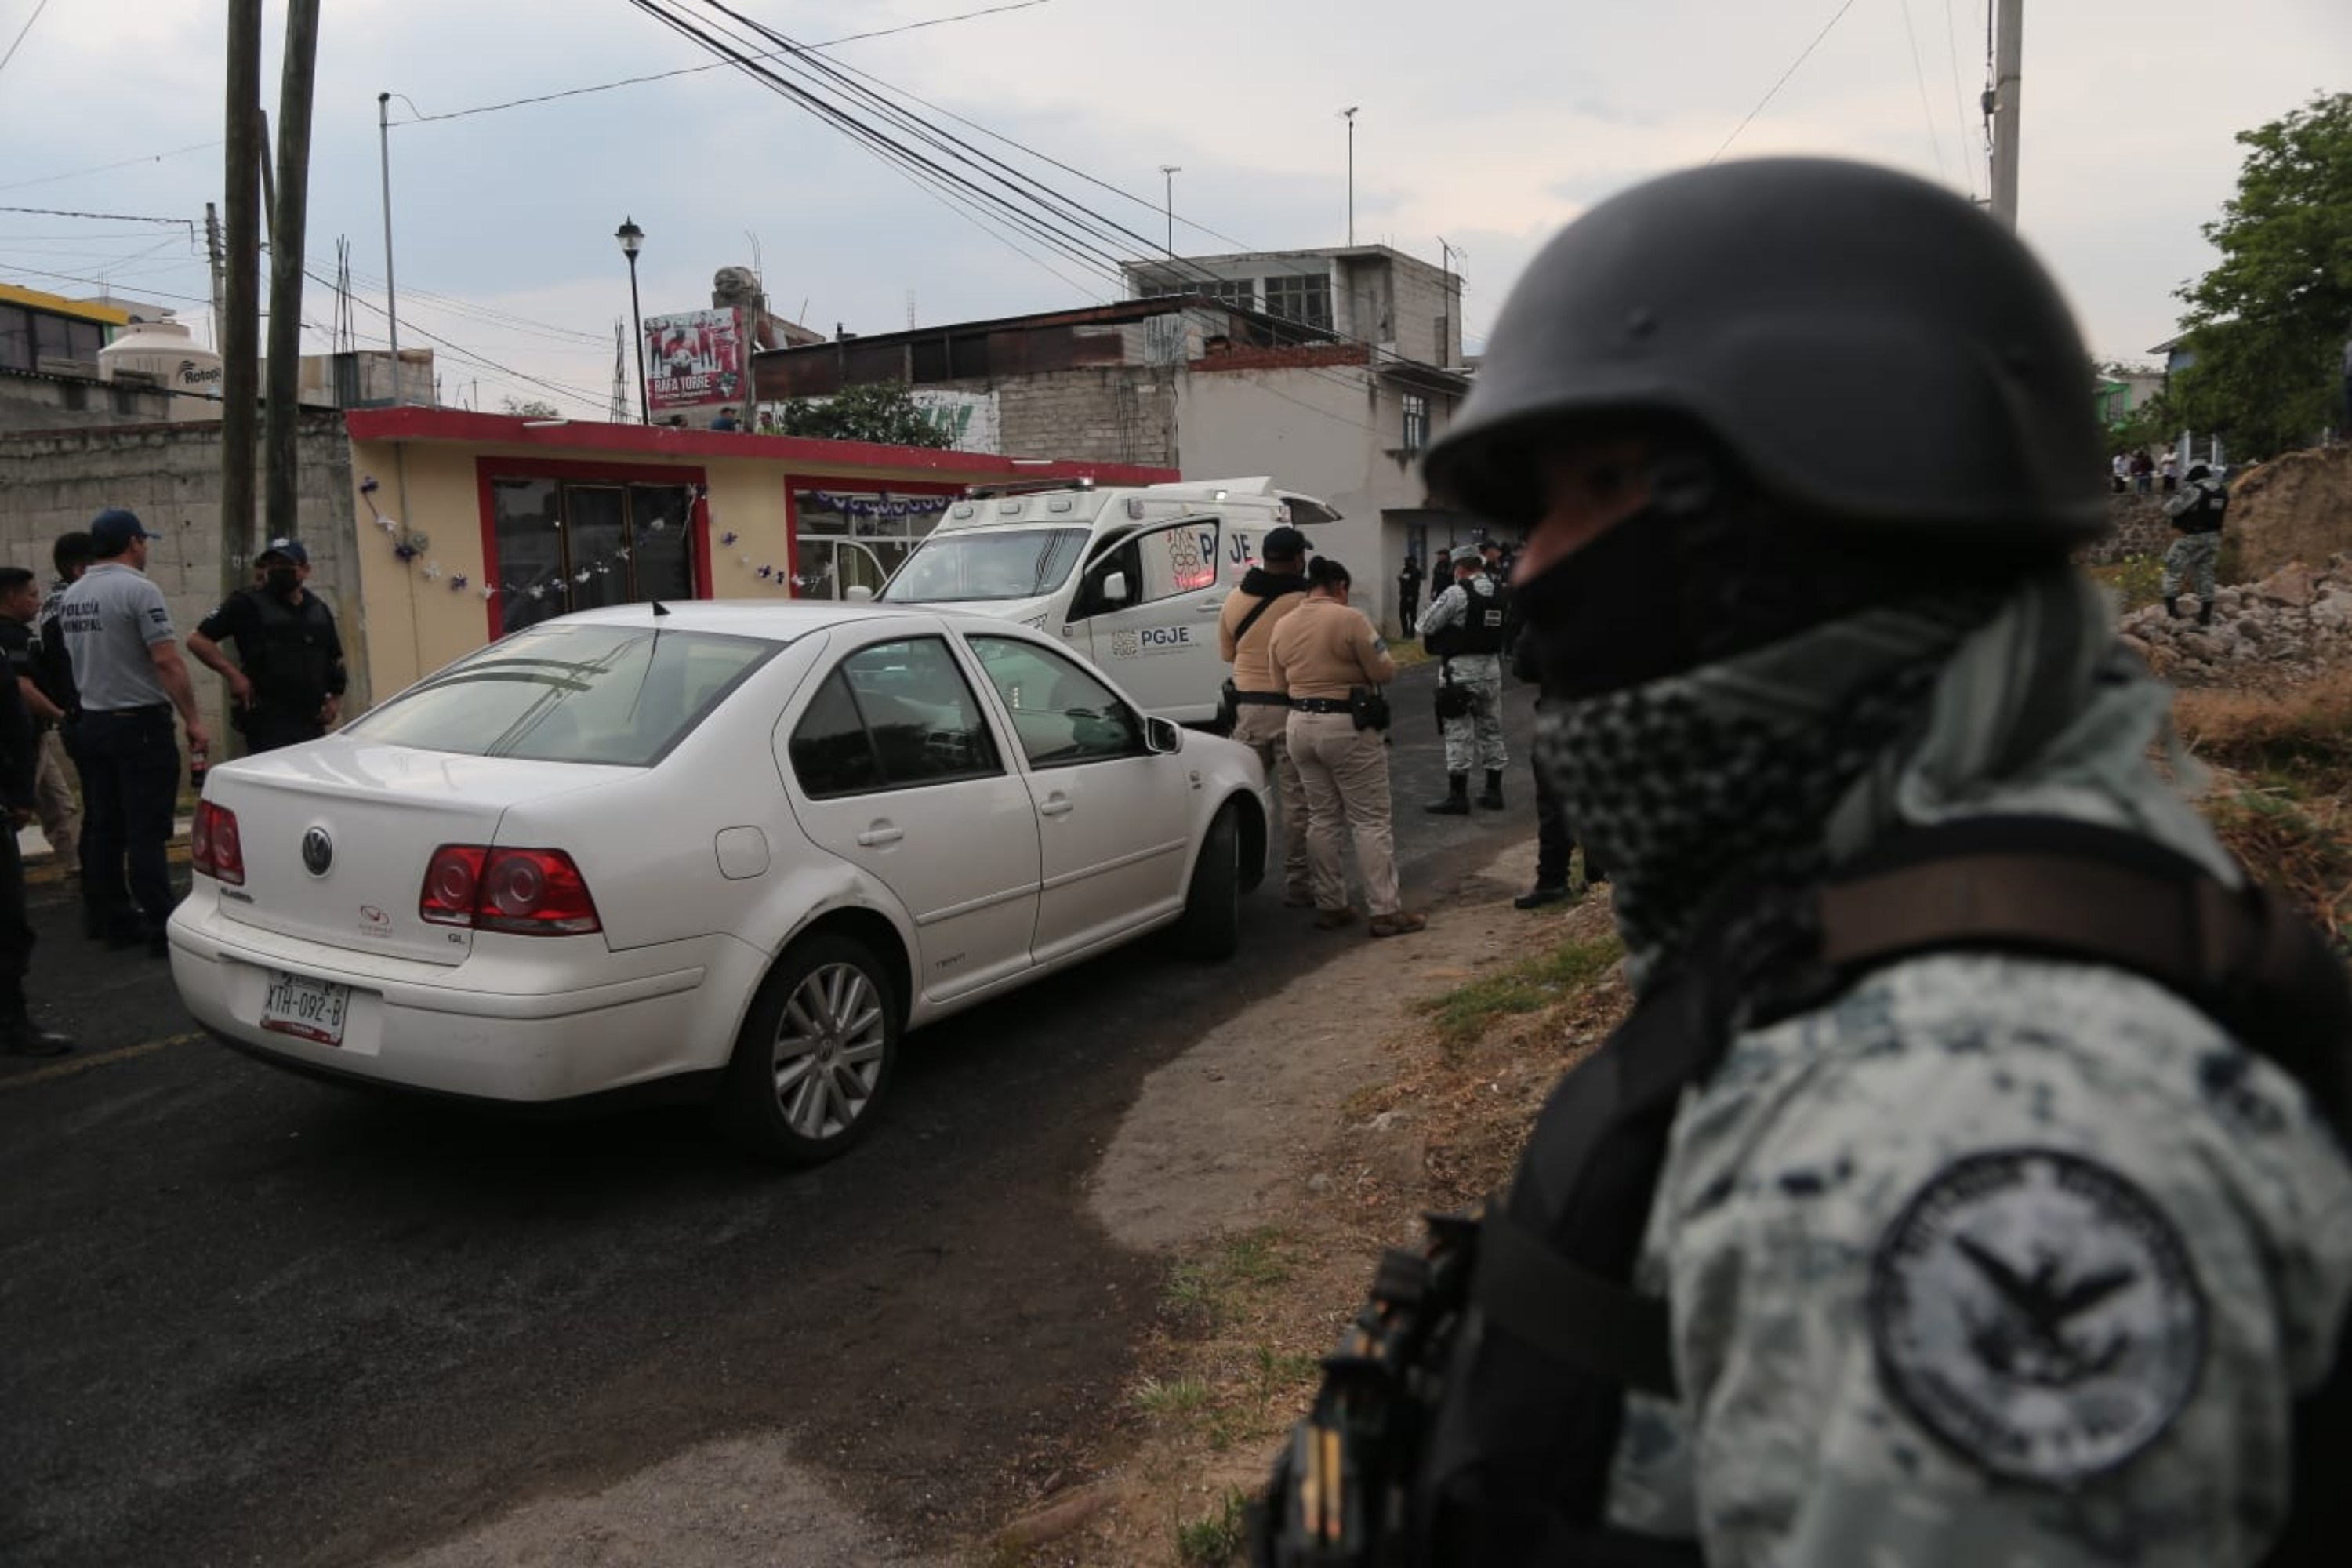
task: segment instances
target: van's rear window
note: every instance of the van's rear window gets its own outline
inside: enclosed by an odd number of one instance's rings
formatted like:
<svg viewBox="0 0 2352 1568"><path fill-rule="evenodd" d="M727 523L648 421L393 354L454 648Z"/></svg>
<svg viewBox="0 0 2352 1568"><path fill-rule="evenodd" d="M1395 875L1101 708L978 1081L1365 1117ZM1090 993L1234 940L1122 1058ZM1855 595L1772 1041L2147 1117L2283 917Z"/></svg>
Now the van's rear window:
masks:
<svg viewBox="0 0 2352 1568"><path fill-rule="evenodd" d="M465 754L645 766L657 762L783 644L767 639L609 625L560 623L527 628L462 659L364 716L345 731L371 742Z"/></svg>

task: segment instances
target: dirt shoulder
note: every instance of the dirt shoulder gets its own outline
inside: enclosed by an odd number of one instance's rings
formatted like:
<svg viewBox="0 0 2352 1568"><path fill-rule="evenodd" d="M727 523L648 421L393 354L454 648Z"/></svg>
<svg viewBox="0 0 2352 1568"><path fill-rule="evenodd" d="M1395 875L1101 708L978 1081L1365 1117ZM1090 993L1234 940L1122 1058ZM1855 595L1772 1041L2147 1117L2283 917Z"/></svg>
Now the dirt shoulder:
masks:
<svg viewBox="0 0 2352 1568"><path fill-rule="evenodd" d="M1605 898L1523 913L1509 902L1531 879L1533 846L1521 843L1463 879L1420 935L1384 942L1340 932L1346 950L1296 985L1231 1020L1148 1080L1097 1169L1088 1194L1090 1211L1118 1242L1167 1260L1159 1318L1118 1422L1071 1470L1087 1479L1041 1499L982 1552L991 1563L1215 1563L1231 1558L1242 1497L1262 1480L1267 1455L1312 1393L1318 1358L1335 1344L1384 1246L1415 1243L1423 1208L1462 1206L1499 1184L1559 1071L1600 1040L1624 1004Z"/></svg>

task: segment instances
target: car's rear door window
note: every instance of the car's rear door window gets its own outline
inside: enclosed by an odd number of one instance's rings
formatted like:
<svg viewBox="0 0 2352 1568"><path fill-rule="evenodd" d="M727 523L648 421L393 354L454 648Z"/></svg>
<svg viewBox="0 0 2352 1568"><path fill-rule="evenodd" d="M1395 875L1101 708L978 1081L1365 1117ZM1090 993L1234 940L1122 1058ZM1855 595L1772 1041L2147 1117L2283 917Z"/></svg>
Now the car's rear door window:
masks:
<svg viewBox="0 0 2352 1568"><path fill-rule="evenodd" d="M1000 774L1004 766L976 696L942 638L931 636L869 645L844 658L824 679L796 725L788 748L796 779L812 798Z"/></svg>
<svg viewBox="0 0 2352 1568"><path fill-rule="evenodd" d="M656 626L565 623L531 627L505 637L403 693L355 722L347 731L373 742L467 754L645 766L658 761L782 647L778 641L704 632L664 631Z"/></svg>

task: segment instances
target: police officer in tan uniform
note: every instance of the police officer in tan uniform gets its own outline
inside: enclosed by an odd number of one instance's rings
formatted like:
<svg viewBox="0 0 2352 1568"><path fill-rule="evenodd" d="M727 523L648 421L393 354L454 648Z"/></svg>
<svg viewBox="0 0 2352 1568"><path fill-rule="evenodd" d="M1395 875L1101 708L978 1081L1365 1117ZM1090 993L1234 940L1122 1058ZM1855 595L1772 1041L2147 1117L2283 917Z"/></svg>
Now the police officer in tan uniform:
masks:
<svg viewBox="0 0 2352 1568"><path fill-rule="evenodd" d="M1263 565L1252 567L1223 605L1218 627L1221 658L1233 668L1234 714L1231 738L1255 750L1278 795L1283 821L1285 905L1304 909L1315 903L1308 871L1307 801L1299 773L1286 745L1289 696L1269 669L1268 652L1276 631L1285 616L1302 603L1308 584L1304 572L1310 543L1299 530L1286 526L1273 529L1261 542Z"/></svg>
<svg viewBox="0 0 2352 1568"><path fill-rule="evenodd" d="M1271 673L1289 694L1286 746L1302 779L1308 813L1308 852L1318 929L1337 929L1353 922L1340 853L1342 834L1351 831L1375 938L1424 930L1426 917L1402 906L1394 859L1389 780L1384 742L1366 700L1396 676L1396 668L1370 619L1349 605L1351 576L1340 563L1318 556L1308 568L1306 600L1286 616L1268 647Z"/></svg>

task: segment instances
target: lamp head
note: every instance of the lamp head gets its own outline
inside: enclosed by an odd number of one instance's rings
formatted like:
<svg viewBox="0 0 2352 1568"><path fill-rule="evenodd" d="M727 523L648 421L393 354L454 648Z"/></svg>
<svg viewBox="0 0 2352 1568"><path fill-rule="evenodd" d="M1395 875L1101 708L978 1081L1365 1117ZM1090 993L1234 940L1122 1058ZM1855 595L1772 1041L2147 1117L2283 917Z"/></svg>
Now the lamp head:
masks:
<svg viewBox="0 0 2352 1568"><path fill-rule="evenodd" d="M635 224L633 218L625 218L625 222L615 232L614 237L625 255L633 260L639 253L645 238L644 231Z"/></svg>

